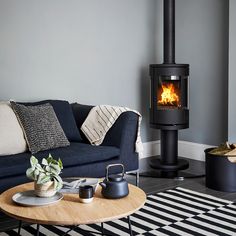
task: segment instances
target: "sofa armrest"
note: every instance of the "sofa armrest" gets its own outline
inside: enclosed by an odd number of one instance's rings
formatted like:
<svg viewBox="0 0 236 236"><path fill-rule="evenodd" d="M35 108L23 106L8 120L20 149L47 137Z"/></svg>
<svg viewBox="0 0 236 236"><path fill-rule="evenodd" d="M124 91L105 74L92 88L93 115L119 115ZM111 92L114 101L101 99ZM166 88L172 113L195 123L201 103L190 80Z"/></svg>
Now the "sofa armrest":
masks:
<svg viewBox="0 0 236 236"><path fill-rule="evenodd" d="M120 150L120 156L121 162L125 165L127 170L133 170L138 169L138 155L135 151L135 144L137 136L138 124L138 115L133 112L129 111L121 114L114 124L109 130L106 135L101 145L106 146L117 146ZM82 125L93 106L89 105L84 105L75 103L71 105L75 118L77 126L79 130ZM89 143L89 142L81 130L80 131L81 137L83 138L84 142Z"/></svg>
<svg viewBox="0 0 236 236"><path fill-rule="evenodd" d="M134 150L137 133L138 123L138 115L133 112L128 111L121 114L117 120L107 133L103 142L101 145L108 146L115 146L119 148L121 148L125 145L126 147L127 145ZM87 117L90 111L94 106L90 105L85 105L76 103L72 103L72 108L76 123L79 130L83 123ZM80 131L83 139L85 140L83 141L88 141L86 137L82 134L84 133Z"/></svg>
<svg viewBox="0 0 236 236"><path fill-rule="evenodd" d="M127 146L131 148L132 147L133 152L135 148L135 143L137 135L138 117L138 115L133 112L129 111L121 114L114 124L109 130L106 135L102 145L109 146L115 146L121 148L124 146L127 148Z"/></svg>
<svg viewBox="0 0 236 236"><path fill-rule="evenodd" d="M124 164L125 168L126 171L130 171L137 170L139 167L139 162L138 153L135 152L135 145L137 136L138 126L138 115L133 112L126 112L121 114L114 124L107 133L103 142L102 145L110 146L115 146L119 148L120 150L120 163Z"/></svg>

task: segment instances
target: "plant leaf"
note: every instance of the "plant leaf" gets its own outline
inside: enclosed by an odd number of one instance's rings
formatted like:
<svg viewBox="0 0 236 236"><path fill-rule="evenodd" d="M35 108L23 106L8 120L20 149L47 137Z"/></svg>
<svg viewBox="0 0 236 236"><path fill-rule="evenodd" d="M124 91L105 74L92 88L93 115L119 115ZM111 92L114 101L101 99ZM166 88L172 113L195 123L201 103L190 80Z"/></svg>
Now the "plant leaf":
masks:
<svg viewBox="0 0 236 236"><path fill-rule="evenodd" d="M53 160L53 158L50 153L47 159L48 164L50 165L50 164Z"/></svg>
<svg viewBox="0 0 236 236"><path fill-rule="evenodd" d="M37 169L36 168L34 172L37 177L40 173L41 172Z"/></svg>
<svg viewBox="0 0 236 236"><path fill-rule="evenodd" d="M36 165L37 163L38 165L38 161L36 157L35 156L31 156L30 161L30 163L32 167Z"/></svg>
<svg viewBox="0 0 236 236"><path fill-rule="evenodd" d="M28 168L26 171L26 176L30 179L35 180L34 175L34 169L32 168Z"/></svg>
<svg viewBox="0 0 236 236"><path fill-rule="evenodd" d="M57 191L61 189L63 185L61 182L57 182L57 186L56 189Z"/></svg>
<svg viewBox="0 0 236 236"><path fill-rule="evenodd" d="M61 189L63 185L62 179L58 176L54 176L54 189L57 191Z"/></svg>
<svg viewBox="0 0 236 236"><path fill-rule="evenodd" d="M39 179L38 179L37 183L39 184L43 184L48 182L52 179L50 178L52 177L45 175L44 176Z"/></svg>
<svg viewBox="0 0 236 236"><path fill-rule="evenodd" d="M40 173L38 176L37 180L37 184L41 184L41 179L42 181L43 177L45 177L45 173Z"/></svg>
<svg viewBox="0 0 236 236"><path fill-rule="evenodd" d="M34 179L37 180L38 178L39 173L40 174L39 170L35 169L33 173L34 175Z"/></svg>
<svg viewBox="0 0 236 236"><path fill-rule="evenodd" d="M59 176L54 176L52 177L58 181L56 182L60 182L63 183L63 181L61 177Z"/></svg>
<svg viewBox="0 0 236 236"><path fill-rule="evenodd" d="M51 163L50 167L55 170L59 173L60 173L61 169L59 166L60 165L52 164Z"/></svg>
<svg viewBox="0 0 236 236"><path fill-rule="evenodd" d="M40 163L36 164L35 168L39 170L40 172L44 172L44 170L40 164L38 164Z"/></svg>
<svg viewBox="0 0 236 236"><path fill-rule="evenodd" d="M53 176L57 176L61 173L56 170L52 168L51 167L50 172Z"/></svg>
<svg viewBox="0 0 236 236"><path fill-rule="evenodd" d="M42 160L42 165L48 166L46 165L48 165L48 161L44 158Z"/></svg>
<svg viewBox="0 0 236 236"><path fill-rule="evenodd" d="M58 162L60 169L63 169L63 164L60 158L59 157Z"/></svg>

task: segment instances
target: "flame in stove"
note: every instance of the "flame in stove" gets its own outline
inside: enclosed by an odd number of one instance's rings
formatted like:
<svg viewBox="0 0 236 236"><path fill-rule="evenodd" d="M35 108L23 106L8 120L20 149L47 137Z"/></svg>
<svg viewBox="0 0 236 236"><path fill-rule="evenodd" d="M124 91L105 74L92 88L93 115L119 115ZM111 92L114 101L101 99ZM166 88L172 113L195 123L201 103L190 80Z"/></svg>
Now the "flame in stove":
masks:
<svg viewBox="0 0 236 236"><path fill-rule="evenodd" d="M162 99L158 100L158 105L167 106L178 106L179 104L179 97L177 93L175 92L175 88L173 84L174 83L170 83L165 85L163 83L162 88L161 98Z"/></svg>

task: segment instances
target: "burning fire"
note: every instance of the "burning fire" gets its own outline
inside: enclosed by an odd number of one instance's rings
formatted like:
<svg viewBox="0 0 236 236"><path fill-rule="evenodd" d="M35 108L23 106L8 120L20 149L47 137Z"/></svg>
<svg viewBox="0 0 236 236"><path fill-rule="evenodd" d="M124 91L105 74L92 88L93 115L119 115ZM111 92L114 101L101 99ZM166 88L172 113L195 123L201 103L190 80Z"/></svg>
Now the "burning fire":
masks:
<svg viewBox="0 0 236 236"><path fill-rule="evenodd" d="M162 88L161 99L158 100L158 105L171 106L178 106L179 104L179 97L175 91L175 88L173 84L171 83L164 85L163 83Z"/></svg>

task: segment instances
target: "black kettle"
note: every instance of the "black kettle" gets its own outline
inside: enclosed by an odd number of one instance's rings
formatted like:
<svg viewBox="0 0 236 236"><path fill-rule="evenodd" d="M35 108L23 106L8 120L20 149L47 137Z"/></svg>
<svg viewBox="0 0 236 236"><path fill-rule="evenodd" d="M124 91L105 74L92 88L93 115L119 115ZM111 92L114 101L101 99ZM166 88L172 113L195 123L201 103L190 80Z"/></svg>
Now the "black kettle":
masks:
<svg viewBox="0 0 236 236"><path fill-rule="evenodd" d="M127 182L124 177L124 165L120 164L111 164L106 167L106 176L103 182L99 183L101 185L102 189L101 194L106 198L112 199L116 199L124 197L128 195L129 193L128 183ZM109 175L109 168L114 167L116 166L121 166L122 168L122 174L114 175Z"/></svg>

